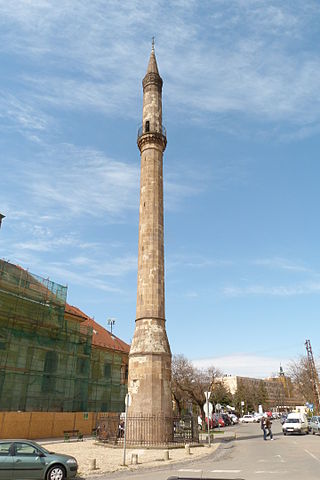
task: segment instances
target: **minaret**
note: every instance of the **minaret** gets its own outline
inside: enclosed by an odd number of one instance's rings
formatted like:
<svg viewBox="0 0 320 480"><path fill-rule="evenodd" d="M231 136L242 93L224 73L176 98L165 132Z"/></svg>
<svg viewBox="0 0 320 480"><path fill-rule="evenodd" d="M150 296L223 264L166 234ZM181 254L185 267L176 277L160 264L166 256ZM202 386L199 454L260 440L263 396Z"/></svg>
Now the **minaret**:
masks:
<svg viewBox="0 0 320 480"><path fill-rule="evenodd" d="M154 49L153 44L146 75L143 80L143 123L139 130L137 141L141 156L138 265L136 324L129 356L129 372L128 387L132 402L128 414L128 429L129 441L160 443L166 443L172 439L171 361L171 353L165 326L164 246L163 195L163 153L166 147L166 133L162 123L162 80L159 74ZM130 419L137 416L149 417L150 421L148 428L142 429L130 425ZM145 428L148 422L144 419Z"/></svg>

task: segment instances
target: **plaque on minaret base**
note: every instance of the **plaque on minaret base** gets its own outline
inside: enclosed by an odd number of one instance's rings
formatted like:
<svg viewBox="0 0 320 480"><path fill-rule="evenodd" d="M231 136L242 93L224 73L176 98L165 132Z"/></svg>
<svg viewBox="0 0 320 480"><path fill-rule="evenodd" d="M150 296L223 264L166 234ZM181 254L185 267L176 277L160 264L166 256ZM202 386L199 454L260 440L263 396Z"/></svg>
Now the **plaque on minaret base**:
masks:
<svg viewBox="0 0 320 480"><path fill-rule="evenodd" d="M162 123L162 80L159 74L153 44L146 75L143 80L143 123L138 133L138 145L141 155L138 268L136 324L129 356L129 369L128 388L131 398L127 421L127 438L129 444L152 444L156 445L167 444L173 440L173 421L171 389L171 353L165 326L164 246L163 193L163 153L166 147L166 133Z"/></svg>

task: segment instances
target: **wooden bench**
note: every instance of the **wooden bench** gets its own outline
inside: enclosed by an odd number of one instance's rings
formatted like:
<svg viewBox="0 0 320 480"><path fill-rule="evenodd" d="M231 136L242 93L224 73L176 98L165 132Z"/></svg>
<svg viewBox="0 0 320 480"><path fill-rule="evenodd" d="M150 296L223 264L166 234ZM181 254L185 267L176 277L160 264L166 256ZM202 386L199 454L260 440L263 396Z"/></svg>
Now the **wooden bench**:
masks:
<svg viewBox="0 0 320 480"><path fill-rule="evenodd" d="M67 430L63 432L64 434L64 441L69 441L71 437L72 438L77 438L78 441L83 441L83 434L78 430Z"/></svg>

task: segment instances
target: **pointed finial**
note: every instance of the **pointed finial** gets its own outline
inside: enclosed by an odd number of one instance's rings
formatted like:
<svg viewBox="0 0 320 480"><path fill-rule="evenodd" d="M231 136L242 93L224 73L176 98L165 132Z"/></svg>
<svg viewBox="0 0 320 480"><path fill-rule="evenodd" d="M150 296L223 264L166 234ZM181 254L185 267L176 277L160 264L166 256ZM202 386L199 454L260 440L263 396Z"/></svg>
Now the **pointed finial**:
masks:
<svg viewBox="0 0 320 480"><path fill-rule="evenodd" d="M153 35L152 40L152 52L154 52L154 41L155 37Z"/></svg>

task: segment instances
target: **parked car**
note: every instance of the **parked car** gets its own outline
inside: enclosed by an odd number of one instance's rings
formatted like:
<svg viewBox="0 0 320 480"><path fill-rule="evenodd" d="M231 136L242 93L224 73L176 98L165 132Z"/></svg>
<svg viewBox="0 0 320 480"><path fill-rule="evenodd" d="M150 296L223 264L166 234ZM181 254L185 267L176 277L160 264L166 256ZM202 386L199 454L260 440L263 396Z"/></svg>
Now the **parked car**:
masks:
<svg viewBox="0 0 320 480"><path fill-rule="evenodd" d="M13 480L20 479L27 480L31 479L44 480L65 480L75 478L77 473L78 467L77 460L72 456L50 452L37 443L29 440L0 440L0 479L8 479Z"/></svg>
<svg viewBox="0 0 320 480"><path fill-rule="evenodd" d="M263 419L263 414L257 413L255 413L254 416L255 420L253 420L257 423L261 422L262 417Z"/></svg>
<svg viewBox="0 0 320 480"><path fill-rule="evenodd" d="M231 417L227 414L222 414L221 416L224 422L225 426L229 426L233 424Z"/></svg>
<svg viewBox="0 0 320 480"><path fill-rule="evenodd" d="M218 423L220 427L225 427L225 423L223 418L222 417L218 417Z"/></svg>
<svg viewBox="0 0 320 480"><path fill-rule="evenodd" d="M247 415L242 415L244 416L239 419L239 422L244 423L254 423L256 421L254 415L249 414Z"/></svg>
<svg viewBox="0 0 320 480"><path fill-rule="evenodd" d="M310 419L309 424L309 431L313 434L320 433L320 416L314 416Z"/></svg>
<svg viewBox="0 0 320 480"><path fill-rule="evenodd" d="M234 414L230 414L230 419L231 417L232 424L238 424L239 422L239 418Z"/></svg>
<svg viewBox="0 0 320 480"><path fill-rule="evenodd" d="M217 428L219 425L217 418L214 416L210 418L209 419L209 425L210 429ZM205 418L206 430L208 427L208 418L207 417Z"/></svg>
<svg viewBox="0 0 320 480"><path fill-rule="evenodd" d="M297 413L290 413L282 427L283 433L285 435L287 435L287 433L297 433L301 434L303 433L308 434L309 432L308 420L305 414Z"/></svg>

